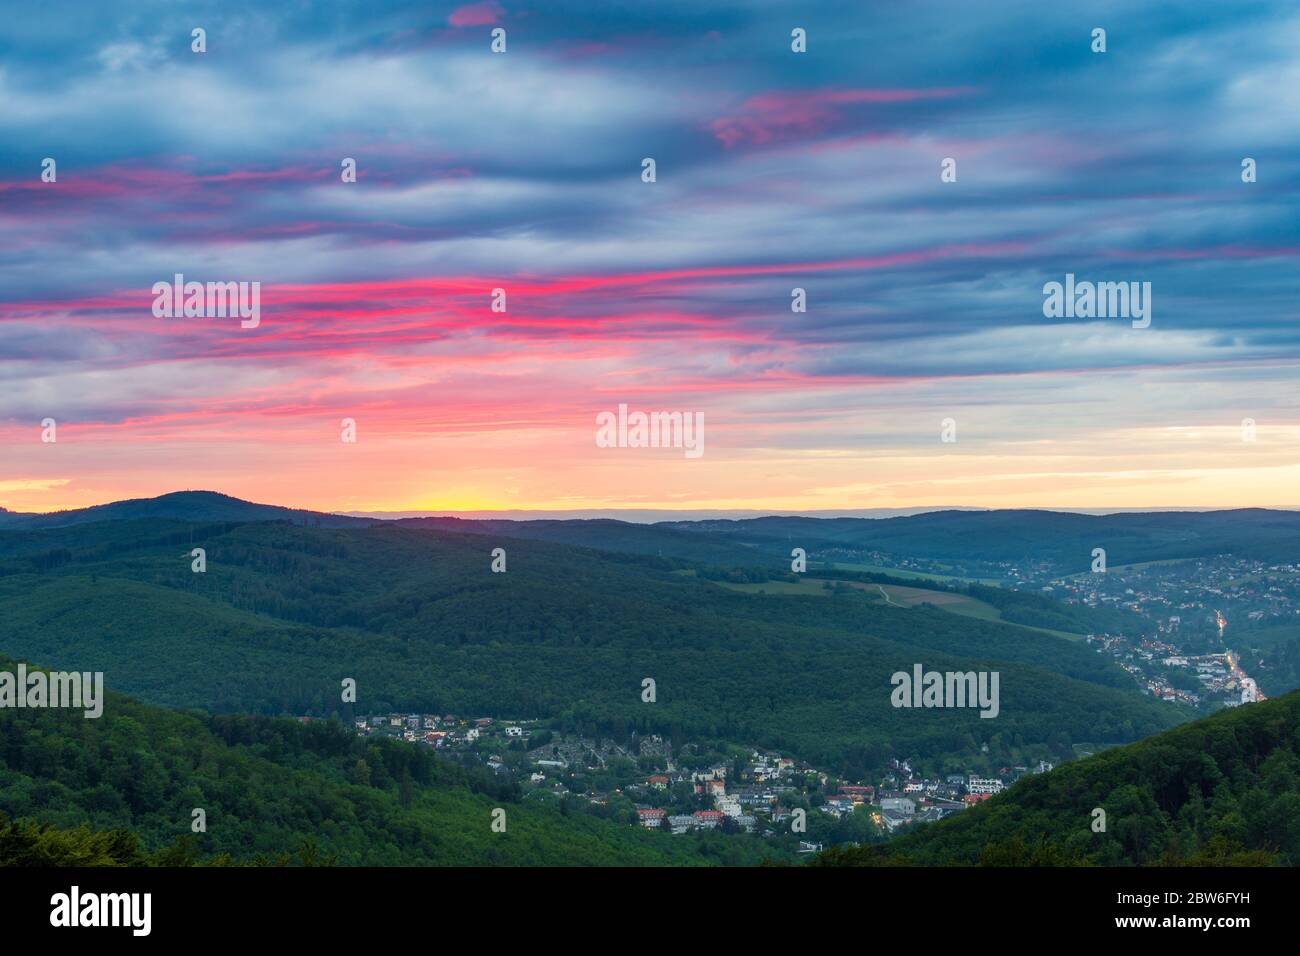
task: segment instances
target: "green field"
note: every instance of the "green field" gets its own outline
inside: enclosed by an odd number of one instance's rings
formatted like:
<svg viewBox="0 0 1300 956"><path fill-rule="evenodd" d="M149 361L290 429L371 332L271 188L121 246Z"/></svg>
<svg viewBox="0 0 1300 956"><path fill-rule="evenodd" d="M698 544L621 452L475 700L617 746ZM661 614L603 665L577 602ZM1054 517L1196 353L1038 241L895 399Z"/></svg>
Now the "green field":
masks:
<svg viewBox="0 0 1300 956"><path fill-rule="evenodd" d="M890 598L890 603L910 607L926 604L930 604L952 613L989 621L1005 623L1009 626L1045 633L1071 641L1080 641L1083 635L1057 630L1003 622L1000 610L985 602L967 595L926 589L891 585L874 585Z"/></svg>
<svg viewBox="0 0 1300 956"><path fill-rule="evenodd" d="M974 578L912 571L884 566L860 563L836 563L831 566L837 570L857 571L887 575L904 579L944 582L977 583L993 586L1001 585L1001 579L989 578Z"/></svg>
<svg viewBox="0 0 1300 956"><path fill-rule="evenodd" d="M1110 572L1130 570L1141 570L1151 567L1186 563L1196 559L1188 558L1167 559L1116 565L1109 565L1106 569ZM1068 580L1088 577L1093 572L1088 570L1063 577Z"/></svg>
<svg viewBox="0 0 1300 956"><path fill-rule="evenodd" d="M928 604L951 613L992 622L1004 623L1000 611L991 605L968 595L923 588L860 582L835 581L831 583L865 591L872 598L895 607L910 608ZM828 579L810 577L797 582L774 581L759 583L737 583L717 582L723 587L744 593L798 596L829 596L832 592L824 587ZM1072 641L1082 640L1082 635L1057 630L1007 623L1011 627L1019 627Z"/></svg>

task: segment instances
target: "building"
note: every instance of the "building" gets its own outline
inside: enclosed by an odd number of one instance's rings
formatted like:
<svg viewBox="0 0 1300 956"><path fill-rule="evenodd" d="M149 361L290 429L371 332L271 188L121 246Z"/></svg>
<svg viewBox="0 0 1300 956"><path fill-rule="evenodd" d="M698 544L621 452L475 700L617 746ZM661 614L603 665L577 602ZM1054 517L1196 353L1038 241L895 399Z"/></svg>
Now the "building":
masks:
<svg viewBox="0 0 1300 956"><path fill-rule="evenodd" d="M895 810L882 810L881 815L881 822L888 832L892 832L905 825L913 821L916 818L911 814L904 814Z"/></svg>
<svg viewBox="0 0 1300 956"><path fill-rule="evenodd" d="M658 828L662 826L667 816L667 811L657 808L646 808L637 810L639 824L646 828Z"/></svg>
<svg viewBox="0 0 1300 956"><path fill-rule="evenodd" d="M870 803L874 798L875 792L875 788L871 786L845 785L838 788L839 795L847 797L855 804L864 803Z"/></svg>
<svg viewBox="0 0 1300 956"><path fill-rule="evenodd" d="M702 810L692 813L697 825L704 828L711 829L718 827L721 823L724 816L721 811L713 810Z"/></svg>
<svg viewBox="0 0 1300 956"><path fill-rule="evenodd" d="M1004 785L1001 780L994 778L980 778L971 776L967 784L967 789L970 794L985 794L990 795L998 793L1004 789Z"/></svg>
<svg viewBox="0 0 1300 956"><path fill-rule="evenodd" d="M898 798L886 798L881 800L881 807L882 811L891 812L906 816L909 816L915 813L915 802L909 798L900 797Z"/></svg>
<svg viewBox="0 0 1300 956"><path fill-rule="evenodd" d="M695 784L695 793L704 793L715 797L725 795L726 789L725 780L719 779L709 779Z"/></svg>

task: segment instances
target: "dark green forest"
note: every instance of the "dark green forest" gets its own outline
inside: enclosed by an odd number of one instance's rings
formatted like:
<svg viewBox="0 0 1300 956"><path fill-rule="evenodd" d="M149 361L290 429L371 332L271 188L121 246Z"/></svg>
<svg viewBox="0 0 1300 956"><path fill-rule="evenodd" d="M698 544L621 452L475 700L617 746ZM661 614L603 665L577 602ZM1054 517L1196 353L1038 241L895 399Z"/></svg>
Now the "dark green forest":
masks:
<svg viewBox="0 0 1300 956"><path fill-rule="evenodd" d="M1064 764L956 817L880 844L823 853L818 864L1297 863L1296 694L1187 724L1191 712L1145 695L1128 674L1085 645L1034 628L1077 634L1123 625L1122 612L1067 606L1042 595L957 583L932 587L970 594L999 610L1001 622L958 615L932 605L893 607L854 582L916 583L860 571L818 571L841 582L812 596L725 586L789 580L789 535L816 530L829 548L876 534L875 546L905 540L940 554L1005 519L959 513L882 523L788 519L632 526L619 522L457 522L453 519L381 523L281 511L260 522L256 505L210 497L188 521L184 496L170 496L161 515L144 503L63 519L8 515L0 528L0 653L53 669L103 672L112 693L100 720L60 710L0 710L0 863L82 862L86 865L750 864L794 861L793 843L714 832L675 837L634 827L629 802L527 801L507 778L447 761L428 748L352 734L354 716L395 711L541 719L557 730L629 741L636 735L781 750L849 780L872 776L897 757L931 773L974 772L1044 759ZM1160 515L1098 526L1088 517L1029 513L1004 550L1027 548L1064 562L1073 540L1102 528L1127 535L1137 556L1161 539L1178 551L1221 547L1232 534L1222 519L1182 528ZM969 710L894 709L889 675L919 662L932 671L999 671L1002 701L996 721ZM1252 630L1249 644L1280 683L1296 655L1292 632ZM1284 520L1261 538L1265 548L1288 539ZM491 550L506 549L508 572L491 573ZM357 680L358 703L341 702L342 679ZM1094 807L1108 812L1107 833L1090 830ZM490 813L505 808L507 833L492 833ZM190 832L194 807L207 812L207 832ZM193 548L206 551L206 572L191 571ZM641 700L643 678L656 680L657 700ZM1045 532L1067 535L1048 548Z"/></svg>
<svg viewBox="0 0 1300 956"><path fill-rule="evenodd" d="M1129 676L1079 643L926 607L896 609L851 588L824 598L744 594L713 584L683 561L389 525L357 529L329 529L268 522L251 524L122 521L29 532L0 532L0 648L50 667L104 671L109 686L153 703L215 711L353 717L338 695L342 678L357 679L360 714L396 709L559 719L616 738L650 732L790 750L835 772L861 776L897 756L951 762L987 747L988 762L1068 758L1076 745L1124 743L1171 726L1188 715L1141 693ZM898 710L889 704L890 675L918 663L939 670L999 670L1002 713L992 722L971 711ZM490 549L507 549L508 573L490 573ZM641 702L641 681L649 676L658 684L655 704ZM193 547L206 548L207 572L191 572Z"/></svg>
<svg viewBox="0 0 1300 956"><path fill-rule="evenodd" d="M521 801L516 787L484 771L466 770L439 757L430 750L383 738L360 738L337 722L178 713L110 693L101 718L85 719L79 710L13 709L0 712L0 814L15 822L0 835L0 865L8 853L86 860L86 864L182 865L201 863L384 865L655 865L754 864L784 853L750 838L704 833L681 838L647 831L575 803L553 808ZM505 809L506 832L493 832L490 825L494 808ZM193 809L206 811L206 832L192 833Z"/></svg>
<svg viewBox="0 0 1300 956"><path fill-rule="evenodd" d="M1300 865L1300 690L1276 699L1228 710L1136 743L1107 751L1021 780L1003 793L942 822L917 828L883 845L828 849L813 862L823 866L951 865L983 866ZM1096 809L1105 810L1105 832L1093 832Z"/></svg>

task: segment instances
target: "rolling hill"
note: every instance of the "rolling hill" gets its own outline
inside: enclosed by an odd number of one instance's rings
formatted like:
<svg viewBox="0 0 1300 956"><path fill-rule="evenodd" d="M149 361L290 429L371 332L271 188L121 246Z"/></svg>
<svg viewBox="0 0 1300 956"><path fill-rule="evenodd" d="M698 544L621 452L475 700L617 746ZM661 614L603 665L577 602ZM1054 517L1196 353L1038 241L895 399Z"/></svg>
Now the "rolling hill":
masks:
<svg viewBox="0 0 1300 956"><path fill-rule="evenodd" d="M361 712L432 710L560 719L620 736L648 731L787 749L836 770L864 772L896 757L963 760L987 747L983 760L1061 759L1078 743L1122 743L1168 727L1187 715L1141 693L1127 674L1082 645L1039 631L953 614L930 606L895 607L852 587L810 597L736 593L700 575L701 567L667 559L602 552L554 543L447 533L392 523L357 529L314 528L280 522L198 524L139 519L0 534L0 649L53 667L105 671L111 686L154 703L224 712L352 716L338 701L341 679L357 679ZM919 663L938 670L999 670L1002 712L996 720L981 719L974 710L898 709L890 705L890 675ZM490 572L493 547L508 552L508 573ZM648 676L658 683L655 704L641 702L641 682ZM191 572L192 548L206 548L207 572Z"/></svg>
<svg viewBox="0 0 1300 956"><path fill-rule="evenodd" d="M219 493L206 491L182 491L151 498L126 500L84 508L42 514L13 512L0 508L0 529L29 529L61 527L107 521L145 519L168 519L198 522L239 521L280 521L324 527L364 527L374 523L373 519L353 517L249 502Z"/></svg>
<svg viewBox="0 0 1300 956"><path fill-rule="evenodd" d="M961 561L1040 563L1063 575L1088 570L1092 548L1105 547L1111 566L1222 554L1281 561L1300 553L1300 512L1262 508L1203 512L1131 512L1101 515L1035 510L950 510L883 518L828 518L789 516L636 523L611 519L477 520L454 517L399 518L381 522L444 532L537 540L609 551L682 559L727 566L767 566L797 546L813 552L873 551L900 557ZM113 520L168 519L192 522L284 521L318 527L367 527L381 520L252 503L211 491L186 491L47 514L26 514L0 510L0 529L51 528Z"/></svg>
<svg viewBox="0 0 1300 956"><path fill-rule="evenodd" d="M521 802L516 788L484 771L467 771L438 757L428 749L381 739L360 739L336 722L299 723L291 720L241 716L215 717L158 708L110 692L100 719L85 719L79 711L52 709L0 710L0 817L24 822L16 828L0 826L0 866L7 853L31 855L43 846L57 861L102 864L184 863L225 858L227 862L320 861L348 865L680 865L755 863L782 852L749 839L733 840L712 833L680 840L583 811ZM205 810L206 831L192 834L193 809ZM505 832L491 830L492 812L505 810ZM53 827L57 832L42 840L34 825ZM12 670L14 662L0 658L0 669Z"/></svg>
<svg viewBox="0 0 1300 956"><path fill-rule="evenodd" d="M1291 560L1300 550L1300 513L1263 508L1212 512L1163 512L1098 515L1031 510L945 511L889 518L766 517L749 519L658 522L647 526L615 521L469 521L451 518L404 519L403 523L432 528L540 539L608 550L686 558L740 566L760 565L789 555L792 547L803 547L810 557L830 555L842 562L846 553L879 553L899 558L925 558L941 561L1041 565L1057 575L1088 571L1093 548L1105 548L1111 566L1158 560L1230 554L1269 560Z"/></svg>
<svg viewBox="0 0 1300 956"><path fill-rule="evenodd" d="M1279 698L1218 713L1136 743L1114 749L1023 779L1004 792L950 818L903 834L883 845L831 849L817 857L816 866L937 865L1023 866L1028 865L1300 865L1300 690ZM1105 811L1105 832L1093 831L1098 809Z"/></svg>

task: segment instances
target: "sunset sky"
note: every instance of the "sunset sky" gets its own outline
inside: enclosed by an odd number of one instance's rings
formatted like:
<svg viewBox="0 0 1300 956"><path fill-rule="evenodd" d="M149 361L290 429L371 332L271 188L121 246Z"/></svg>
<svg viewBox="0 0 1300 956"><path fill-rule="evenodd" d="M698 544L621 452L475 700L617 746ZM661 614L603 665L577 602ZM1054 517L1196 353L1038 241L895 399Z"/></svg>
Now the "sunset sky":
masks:
<svg viewBox="0 0 1300 956"><path fill-rule="evenodd" d="M137 3L27 4L0 25L0 507L42 512L191 488L299 507L336 511L620 508L822 510L953 505L989 507L1300 507L1300 9L1293 3L1161 4L792 3L476 3ZM1082 280L1151 282L1153 321L1045 319L1043 285L1069 273ZM152 286L179 273L195 281L260 281L261 326L249 330L230 318L154 318ZM706 451L596 447L596 415L619 407L703 413ZM190 52L192 28L207 29L207 53ZM1090 51L1092 28L1107 29L1107 53ZM791 52L793 28L807 29L808 53ZM489 51L493 27L506 29L507 52ZM957 182L940 182L943 158L957 159ZM340 181L343 158L356 158L357 183ZM356 420L357 443L340 441L342 418ZM807 312L791 312L792 288L807 290ZM43 158L57 160L57 182L41 182ZM1258 182L1242 183L1244 157L1256 159ZM656 159L657 182L642 182L642 158ZM956 420L957 442L940 442L943 419ZM496 287L507 291L506 313L489 309ZM41 441L45 418L57 421L57 442Z"/></svg>

